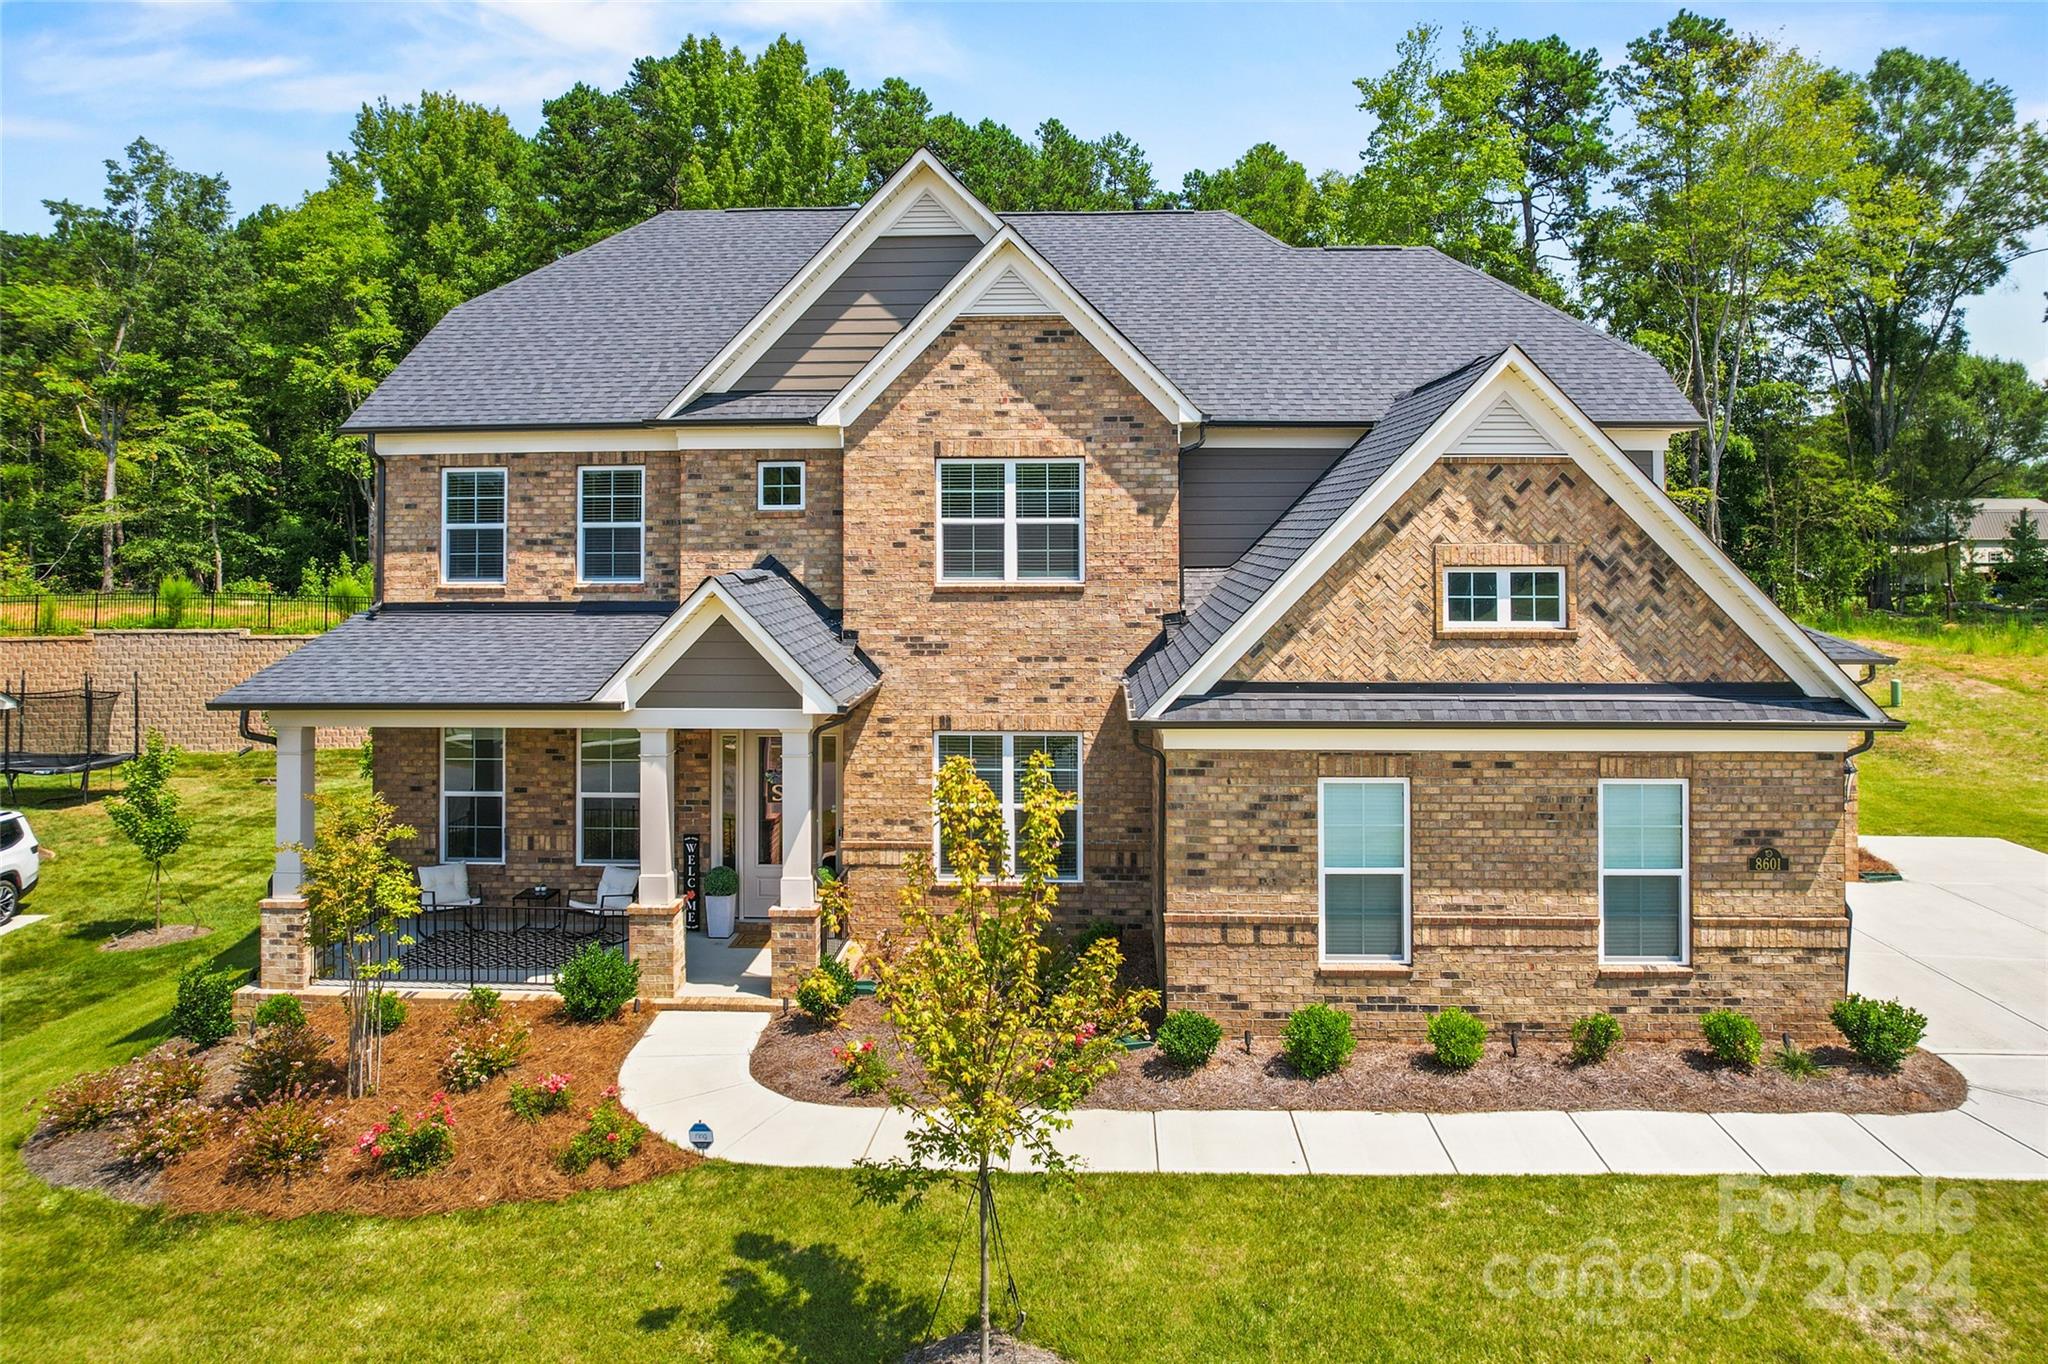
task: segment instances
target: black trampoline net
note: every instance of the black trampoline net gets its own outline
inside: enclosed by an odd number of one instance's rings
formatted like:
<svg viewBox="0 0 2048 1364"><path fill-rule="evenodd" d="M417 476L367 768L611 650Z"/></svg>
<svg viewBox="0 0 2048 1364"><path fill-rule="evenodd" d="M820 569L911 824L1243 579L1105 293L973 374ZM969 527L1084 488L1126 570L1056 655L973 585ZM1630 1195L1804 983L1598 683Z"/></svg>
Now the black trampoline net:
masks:
<svg viewBox="0 0 2048 1364"><path fill-rule="evenodd" d="M4 743L0 748L9 772L50 772L106 765L133 757L134 743L123 690L81 689L9 693L17 707L0 712L0 726L4 726Z"/></svg>

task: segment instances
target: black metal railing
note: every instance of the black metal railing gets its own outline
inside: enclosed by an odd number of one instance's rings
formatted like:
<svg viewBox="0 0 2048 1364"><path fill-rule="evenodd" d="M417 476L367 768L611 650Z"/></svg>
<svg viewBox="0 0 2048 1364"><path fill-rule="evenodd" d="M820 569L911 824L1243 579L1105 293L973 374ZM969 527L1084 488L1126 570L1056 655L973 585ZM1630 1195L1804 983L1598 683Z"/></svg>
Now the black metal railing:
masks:
<svg viewBox="0 0 2048 1364"><path fill-rule="evenodd" d="M559 906L478 905L425 910L400 922L373 945L376 960L397 959L400 970L381 983L400 990L410 986L552 986L563 964L593 942L625 951L627 944L626 916L619 912L600 913ZM346 980L347 968L341 949L336 946L317 965L317 976L324 983Z"/></svg>
<svg viewBox="0 0 2048 1364"><path fill-rule="evenodd" d="M325 631L366 607L368 601L358 593L291 595L272 593L200 593L167 599L157 591L110 591L0 595L0 634L17 635L69 633L87 629L246 628L255 633L297 634Z"/></svg>

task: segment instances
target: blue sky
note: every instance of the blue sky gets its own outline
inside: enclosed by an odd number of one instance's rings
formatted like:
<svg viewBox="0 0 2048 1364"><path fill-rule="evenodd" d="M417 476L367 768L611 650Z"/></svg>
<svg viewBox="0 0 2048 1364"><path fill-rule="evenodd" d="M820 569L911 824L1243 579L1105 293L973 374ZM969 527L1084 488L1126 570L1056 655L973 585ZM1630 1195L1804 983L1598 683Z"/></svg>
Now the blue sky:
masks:
<svg viewBox="0 0 2048 1364"><path fill-rule="evenodd" d="M1165 185L1192 168L1224 165L1254 142L1271 139L1315 169L1353 167L1366 130L1351 80L1389 66L1398 36L1417 20L1536 36L1553 31L1610 57L1675 11L1677 4L920 5L873 0L814 5L753 0L697 5L511 3L504 0L377 4L40 4L0 4L0 226L23 231L43 225L43 198L97 199L106 159L137 134L152 137L186 167L227 174L238 210L293 200L325 179L325 151L343 145L357 107L382 95L404 100L431 86L502 107L520 129L535 129L541 102L579 80L614 88L635 56L672 51L685 34L715 32L752 50L781 31L803 39L815 65L838 65L863 86L897 73L925 87L939 109L1006 122L1023 133L1053 114L1085 137L1121 129L1145 147ZM2048 4L1703 4L1699 7L1838 65L1862 70L1882 47L1898 44L1955 59L1974 75L2010 85L2027 116L2048 121ZM2034 257L1968 312L1975 343L2048 375L2048 327L2041 323L2048 255Z"/></svg>

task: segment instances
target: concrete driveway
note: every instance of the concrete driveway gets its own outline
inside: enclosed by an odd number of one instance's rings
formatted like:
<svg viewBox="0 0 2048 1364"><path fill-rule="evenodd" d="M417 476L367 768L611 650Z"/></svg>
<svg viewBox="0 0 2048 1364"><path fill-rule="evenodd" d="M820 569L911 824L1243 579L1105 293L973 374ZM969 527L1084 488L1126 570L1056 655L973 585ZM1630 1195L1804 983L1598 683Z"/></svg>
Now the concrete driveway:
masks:
<svg viewBox="0 0 2048 1364"><path fill-rule="evenodd" d="M1854 920L1850 984L1865 995L1900 998L1929 1016L1925 1047L1949 1060L1972 1084L1964 1111L2048 1156L2048 855L1999 839L1870 836L1863 844L1898 867L1904 881L1853 885L1848 892Z"/></svg>

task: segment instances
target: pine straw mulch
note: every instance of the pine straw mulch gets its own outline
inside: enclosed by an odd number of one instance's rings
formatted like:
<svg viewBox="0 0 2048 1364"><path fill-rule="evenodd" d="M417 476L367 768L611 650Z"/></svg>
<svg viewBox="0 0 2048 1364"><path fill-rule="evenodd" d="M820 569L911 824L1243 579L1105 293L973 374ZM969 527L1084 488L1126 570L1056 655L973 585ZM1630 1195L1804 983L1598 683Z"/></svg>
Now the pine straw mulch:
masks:
<svg viewBox="0 0 2048 1364"><path fill-rule="evenodd" d="M1898 875L1898 869L1894 864L1870 851L1867 847L1859 844L1858 849L1859 864L1862 875L1879 874Z"/></svg>
<svg viewBox="0 0 2048 1364"><path fill-rule="evenodd" d="M622 1061L652 1017L627 1014L605 1024L568 1022L553 1002L504 1003L532 1029L528 1050L513 1071L468 1094L449 1092L456 1150L451 1163L422 1176L399 1179L373 1173L353 1149L359 1135L395 1107L414 1114L445 1084L440 1071L451 1043L446 1034L457 1008L453 1002L412 1000L406 1025L386 1038L381 1093L362 1100L333 1099L335 1124L324 1170L294 1180L253 1183L231 1175L232 1128L158 1172L132 1169L112 1160L112 1133L107 1129L53 1138L40 1131L23 1150L25 1163L52 1183L97 1188L135 1202L159 1203L178 1213L246 1212L281 1219L328 1211L405 1218L515 1201L554 1201L585 1190L622 1187L688 1167L700 1160L651 1132L617 1172L600 1162L579 1176L563 1174L553 1158L584 1125L588 1111L617 1079ZM570 1074L575 1101L568 1111L528 1124L512 1116L504 1101L514 1078L531 1084L550 1071ZM246 1039L235 1037L205 1053L211 1078L201 1097L232 1110L233 1059ZM329 1056L340 1062L347 1020L340 1000L308 1005L308 1021L336 1042Z"/></svg>
<svg viewBox="0 0 2048 1364"><path fill-rule="evenodd" d="M1790 1112L1911 1113L1954 1109L1966 1098L1966 1081L1950 1064L1926 1051L1913 1052L1895 1077L1877 1073L1840 1046L1811 1049L1821 1072L1802 1081L1763 1064L1748 1072L1718 1064L1703 1048L1689 1042L1630 1041L1599 1065L1574 1066L1565 1041L1523 1038L1514 1056L1505 1039L1489 1040L1484 1060L1466 1073L1446 1071L1417 1043L1361 1042L1346 1068L1313 1083L1299 1077L1281 1055L1278 1038L1255 1038L1249 1055L1240 1036L1226 1037L1206 1066L1184 1073L1151 1048L1133 1052L1084 1100L1085 1107L1142 1111L1166 1109L1265 1109L1460 1112L1486 1111L1636 1109L1699 1112ZM781 1016L766 1028L751 1058L751 1075L768 1088L798 1100L861 1106L883 1106L885 1097L848 1094L832 1047L872 1037L912 1083L916 1075L914 1058L899 1056L895 1036L872 997L861 997L848 1007L838 1028L818 1028L802 1015Z"/></svg>

